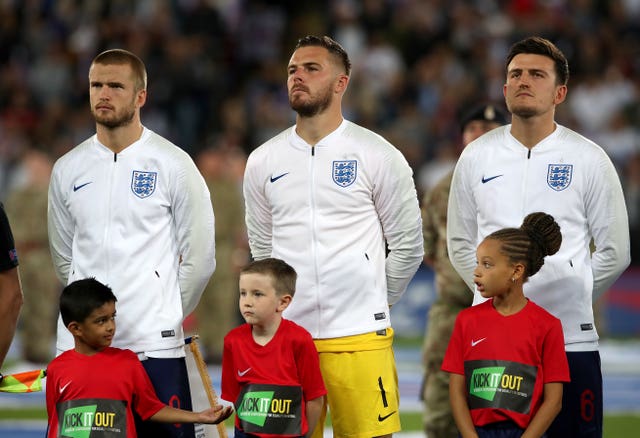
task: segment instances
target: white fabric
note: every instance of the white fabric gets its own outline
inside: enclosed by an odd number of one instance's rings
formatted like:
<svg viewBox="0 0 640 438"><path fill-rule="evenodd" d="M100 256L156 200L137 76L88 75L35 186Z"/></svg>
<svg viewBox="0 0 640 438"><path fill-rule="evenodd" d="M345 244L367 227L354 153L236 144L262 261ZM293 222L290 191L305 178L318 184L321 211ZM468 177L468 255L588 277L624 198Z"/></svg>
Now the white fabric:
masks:
<svg viewBox="0 0 640 438"><path fill-rule="evenodd" d="M524 285L525 295L562 320L566 343L590 342L592 347L598 338L594 323L592 302L608 289L630 262L630 249L628 219L621 184L611 161L598 145L559 124L553 133L529 150L510 134L511 125L506 125L483 135L464 149L454 171L448 209L448 248L452 264L475 293L474 304L482 299L474 287L473 274L476 264L476 247L489 233L505 227L519 227L527 214L539 211L551 214L561 227L563 241L558 254L547 257L541 270ZM561 183L555 191L551 186L558 182L551 165L570 166L569 183ZM597 248L591 257L589 246L592 237Z"/></svg>
<svg viewBox="0 0 640 438"><path fill-rule="evenodd" d="M299 275L294 299L283 315L307 329L314 338L331 338L365 333L390 327L389 306L400 298L421 262L423 254L420 212L411 170L401 153L380 136L345 120L339 128L312 147L297 135L293 126L253 151L248 160L244 182L247 230L253 258L260 259L273 256L284 260L293 266ZM390 252L387 258L385 252L385 239ZM340 170L341 163L347 165L347 169Z"/></svg>
<svg viewBox="0 0 640 438"><path fill-rule="evenodd" d="M50 246L57 275L64 284L88 277L94 277L112 288L117 298L117 328L113 346L146 353L148 357L176 357L176 352L184 357L182 321L195 307L209 278L215 269L214 218L209 192L203 178L188 154L152 131L144 129L140 139L116 155L98 141L95 135L73 149L55 163L50 184L48 215ZM73 347L73 340L59 317L57 348L64 351ZM133 177L141 172L148 172L147 179Z"/></svg>

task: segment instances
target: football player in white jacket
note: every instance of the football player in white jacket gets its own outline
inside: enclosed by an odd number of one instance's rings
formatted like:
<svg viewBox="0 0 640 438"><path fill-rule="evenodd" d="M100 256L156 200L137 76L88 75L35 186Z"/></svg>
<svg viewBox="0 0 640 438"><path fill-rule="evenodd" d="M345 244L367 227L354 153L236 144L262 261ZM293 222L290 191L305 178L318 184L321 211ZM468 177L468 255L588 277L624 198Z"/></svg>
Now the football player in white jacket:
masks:
<svg viewBox="0 0 640 438"><path fill-rule="evenodd" d="M144 64L135 54L116 48L102 53L93 60L89 72L91 110L96 122L96 134L74 148L56 162L50 183L48 217L50 246L57 275L64 284L92 276L112 288L118 299L118 333L113 341L113 346L130 349L139 355L162 402L185 409L192 409L185 363L183 320L194 309L207 282L215 269L214 216L207 185L188 154L141 124L140 109L145 104L147 76ZM194 436L193 426L139 422L139 436ZM73 348L73 340L59 319L57 346L58 353Z"/></svg>
<svg viewBox="0 0 640 438"><path fill-rule="evenodd" d="M524 285L525 295L561 320L572 382L564 385L562 409L547 433L549 437L602 437L602 379L598 349L598 337L593 314L593 303L618 277L630 263L630 248L628 218L620 181L611 161L598 145L554 121L555 109L566 98L569 69L565 55L549 40L532 36L513 45L506 61L506 81L503 90L507 106L512 115L512 124L498 128L480 137L465 148L455 168L448 206L448 249L453 265L470 287L474 289L475 248L487 235L500 228L518 226L528 213L542 211L552 215L561 226L562 244L557 254L547 258L540 272ZM476 290L474 304L482 299ZM592 255L590 241L596 246Z"/></svg>
<svg viewBox="0 0 640 438"><path fill-rule="evenodd" d="M423 256L420 212L411 169L402 154L382 137L342 118L341 101L349 81L350 61L344 49L329 37L308 36L299 40L288 65L288 90L291 107L297 112L296 124L257 148L249 157L244 180L247 226L252 256L257 259L277 257L292 265L298 273L296 299L285 312L285 316L306 328L311 334L319 351L321 368L328 394L328 402L335 436L365 437L386 436L400 430L397 375L392 347L393 334L388 308L400 298L419 266ZM317 427L314 436L322 436L322 427Z"/></svg>

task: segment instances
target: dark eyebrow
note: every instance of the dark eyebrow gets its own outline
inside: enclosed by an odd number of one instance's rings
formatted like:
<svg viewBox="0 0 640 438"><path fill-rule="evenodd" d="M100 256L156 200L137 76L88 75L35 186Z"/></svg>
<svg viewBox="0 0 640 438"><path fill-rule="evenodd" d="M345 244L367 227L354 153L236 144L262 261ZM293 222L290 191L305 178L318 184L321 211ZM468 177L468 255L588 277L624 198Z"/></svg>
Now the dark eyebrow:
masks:
<svg viewBox="0 0 640 438"><path fill-rule="evenodd" d="M289 64L287 68L287 70L289 70L293 67L301 66L308 67L312 66L316 66L320 67L321 65L321 63L313 61L308 61L310 62L306 62L299 64Z"/></svg>
<svg viewBox="0 0 640 438"><path fill-rule="evenodd" d="M521 73L526 70L527 72L532 73L538 73L547 75L548 74L545 69L532 68L528 69L520 68L514 68L510 70L509 69L508 73Z"/></svg>

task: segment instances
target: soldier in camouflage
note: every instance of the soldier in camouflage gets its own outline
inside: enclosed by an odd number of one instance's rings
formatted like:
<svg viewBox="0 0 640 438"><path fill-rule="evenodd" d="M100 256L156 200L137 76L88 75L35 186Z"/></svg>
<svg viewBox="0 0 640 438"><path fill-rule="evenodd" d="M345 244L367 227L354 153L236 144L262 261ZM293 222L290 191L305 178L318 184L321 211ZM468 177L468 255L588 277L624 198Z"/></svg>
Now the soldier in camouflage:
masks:
<svg viewBox="0 0 640 438"><path fill-rule="evenodd" d="M61 286L55 274L48 243L47 218L47 199L48 187L53 161L46 153L36 150L28 150L22 160L22 168L24 175L24 181L9 193L5 205L7 214L11 222L17 250L20 255L20 271L24 300L18 330L21 342L21 355L23 360L35 364L46 364L54 357L56 333L56 324L58 313L58 298L61 291Z"/></svg>
<svg viewBox="0 0 640 438"><path fill-rule="evenodd" d="M239 272L249 259L249 253L244 221L244 205L241 188L241 180L233 173L235 160L247 160L241 152L221 146L215 146L200 152L196 163L206 182L216 211L215 235L217 268L207 285L195 311L197 330L200 337L206 362L210 364L222 364L222 357L224 336L232 329L241 323L241 316L238 309L238 286Z"/></svg>
<svg viewBox="0 0 640 438"><path fill-rule="evenodd" d="M421 394L424 404L423 425L428 438L457 438L458 433L449 402L449 375L440 369L456 318L460 311L472 304L473 294L451 265L447 252L446 229L448 200L453 170L426 194L422 203L422 215L425 256L423 261L434 269L437 297L429 311L423 346L424 381ZM483 134L497 127L507 123L506 113L495 105L485 104L475 108L463 117L461 125L463 147Z"/></svg>

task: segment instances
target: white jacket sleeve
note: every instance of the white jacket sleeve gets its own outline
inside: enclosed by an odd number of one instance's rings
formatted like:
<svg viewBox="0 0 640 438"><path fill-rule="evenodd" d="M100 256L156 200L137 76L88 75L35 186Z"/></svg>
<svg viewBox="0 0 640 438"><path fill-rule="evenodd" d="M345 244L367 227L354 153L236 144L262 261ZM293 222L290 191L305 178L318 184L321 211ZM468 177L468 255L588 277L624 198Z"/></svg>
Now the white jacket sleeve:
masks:
<svg viewBox="0 0 640 438"><path fill-rule="evenodd" d="M176 228L179 252L181 260L179 270L179 282L183 311L185 318L196 308L204 289L215 269L215 229L213 208L209 191L202 176L191 159L185 154L182 164L177 171L176 180L172 186L173 206L173 216Z"/></svg>
<svg viewBox="0 0 640 438"><path fill-rule="evenodd" d="M615 281L630 263L630 239L628 217L621 184L615 169L609 158L603 151L598 167L594 166L585 202L585 206L590 232L593 238L595 246L595 251L592 255L592 268L594 280L593 295L593 301L597 300Z"/></svg>
<svg viewBox="0 0 640 438"><path fill-rule="evenodd" d="M452 180L448 203L447 220L447 247L450 260L455 269L471 290L475 291L475 285L473 279L473 272L476 266L476 253L478 229L476 204L472 193L472 189L468 183L469 167L470 160L467 148L462 154L456 165Z"/></svg>
<svg viewBox="0 0 640 438"><path fill-rule="evenodd" d="M374 193L374 201L388 247L389 253L386 260L387 296L389 305L393 305L400 299L423 260L424 251L423 246L421 214L414 182L412 176L412 171L402 154L395 147L387 157L387 162L382 165L378 174L380 178Z"/></svg>
<svg viewBox="0 0 640 438"><path fill-rule="evenodd" d="M74 233L74 223L70 215L63 193L60 180L62 172L60 162L57 162L53 169L49 187L48 198L48 228L49 244L54 268L57 276L64 285L68 284L68 279L72 257L72 248Z"/></svg>
<svg viewBox="0 0 640 438"><path fill-rule="evenodd" d="M244 174L243 191L245 202L245 219L250 249L253 259L258 260L270 257L272 254L272 218L270 209L264 193L265 178L262 174L261 169L261 161L255 154L251 154L248 159Z"/></svg>

